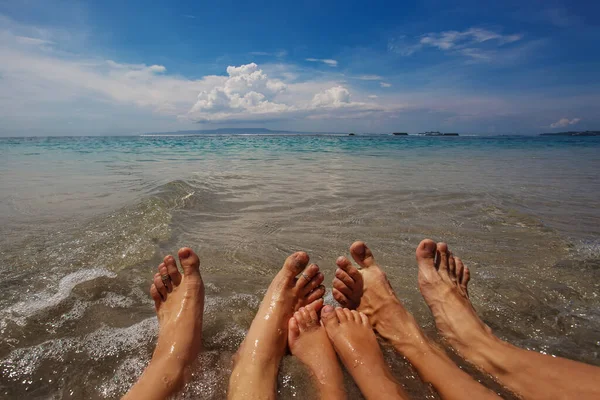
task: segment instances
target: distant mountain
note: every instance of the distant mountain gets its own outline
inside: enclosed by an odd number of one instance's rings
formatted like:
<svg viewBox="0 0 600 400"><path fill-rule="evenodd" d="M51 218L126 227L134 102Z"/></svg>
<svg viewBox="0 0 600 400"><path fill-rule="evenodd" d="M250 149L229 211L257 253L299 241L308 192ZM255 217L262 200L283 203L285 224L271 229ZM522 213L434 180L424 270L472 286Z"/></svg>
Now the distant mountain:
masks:
<svg viewBox="0 0 600 400"><path fill-rule="evenodd" d="M189 130L183 131L165 132L143 133L142 135L156 136L163 135L191 135L214 134L318 134L341 134L345 135L348 133L336 132L306 132L296 131L274 130L263 128L217 128L219 129L197 130Z"/></svg>

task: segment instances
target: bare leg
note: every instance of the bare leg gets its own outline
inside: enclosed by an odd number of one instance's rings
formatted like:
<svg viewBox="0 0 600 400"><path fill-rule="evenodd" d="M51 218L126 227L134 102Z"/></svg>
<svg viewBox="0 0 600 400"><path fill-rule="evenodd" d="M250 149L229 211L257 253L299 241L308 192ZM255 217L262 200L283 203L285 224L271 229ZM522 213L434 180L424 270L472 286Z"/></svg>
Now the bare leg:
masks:
<svg viewBox="0 0 600 400"><path fill-rule="evenodd" d="M416 254L419 270L419 283L421 291L434 316L437 328L446 339L465 359L489 373L508 388L526 399L600 399L600 368L561 358L557 358L518 348L497 338L488 326L479 319L468 297L467 285L471 274L459 258L452 255L446 244L425 240L418 246Z"/></svg>
<svg viewBox="0 0 600 400"><path fill-rule="evenodd" d="M233 399L275 399L277 376L280 362L286 351L288 336L288 323L295 310L316 300L323 296L324 288L320 285L324 279L317 265L313 264L307 267L309 256L304 252L297 252L287 258L283 267L272 281L252 323L248 333L237 354L229 384L228 398ZM295 277L302 272L300 278Z"/></svg>
<svg viewBox="0 0 600 400"><path fill-rule="evenodd" d="M459 400L465 398L465 394L474 399L498 399L495 394L477 382L454 363L445 352L428 339L417 324L415 319L403 306L395 294L385 274L376 263L371 250L362 242L355 242L350 249L352 257L361 266L360 270L355 269L347 258L340 256L336 262L338 266L333 283L333 296L341 305L355 308L366 315L374 328L382 337L390 342L398 352L408 359L415 368L423 381L431 384L443 399Z"/></svg>
<svg viewBox="0 0 600 400"><path fill-rule="evenodd" d="M409 399L400 385L394 379L385 362L377 340L366 315L353 310L325 306L322 311L321 320L334 347L340 358L367 400L372 399Z"/></svg>
<svg viewBox="0 0 600 400"><path fill-rule="evenodd" d="M126 399L136 399L153 400L164 399L172 395L182 388L185 382L186 369L196 358L201 349L202 327L202 322L204 307L204 285L199 270L199 258L190 248L181 248L178 254L184 272L182 277L172 256L165 257L164 263L160 264L150 291L154 300L160 327L158 342L150 363L138 381L123 398ZM170 275L171 280L164 286L160 275Z"/></svg>
<svg viewBox="0 0 600 400"><path fill-rule="evenodd" d="M289 346L291 353L301 361L309 370L316 384L321 399L338 399L342 400L347 398L343 380L343 374L334 349L328 337L325 329L320 323L318 313L323 305L323 300L319 299L305 307L301 307L289 321Z"/></svg>

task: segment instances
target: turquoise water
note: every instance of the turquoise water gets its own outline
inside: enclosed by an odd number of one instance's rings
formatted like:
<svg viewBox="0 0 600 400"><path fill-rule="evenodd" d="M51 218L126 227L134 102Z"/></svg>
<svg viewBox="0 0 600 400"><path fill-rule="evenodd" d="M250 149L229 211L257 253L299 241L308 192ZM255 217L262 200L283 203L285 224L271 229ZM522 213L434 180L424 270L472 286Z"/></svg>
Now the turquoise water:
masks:
<svg viewBox="0 0 600 400"><path fill-rule="evenodd" d="M187 244L201 255L203 275L208 283L204 334L206 350L194 380L183 397L223 398L231 356L239 345L269 281L289 252L305 249L324 271L328 283L333 277L333 262L355 239L367 240L408 308L435 339L431 317L417 290L413 250L423 237L446 241L473 271L472 295L478 312L498 335L522 347L597 364L600 347L600 240L600 137L455 137L212 135L200 136L45 138L0 138L0 272L4 278L0 282L0 389L5 397L116 398L125 392L148 361L157 332L152 303L147 292L154 269L162 257ZM280 375L281 398L312 394L305 372L288 357ZM386 355L396 375L417 397L431 393L419 383L410 367L387 350ZM487 384L496 388L485 376L478 376Z"/></svg>

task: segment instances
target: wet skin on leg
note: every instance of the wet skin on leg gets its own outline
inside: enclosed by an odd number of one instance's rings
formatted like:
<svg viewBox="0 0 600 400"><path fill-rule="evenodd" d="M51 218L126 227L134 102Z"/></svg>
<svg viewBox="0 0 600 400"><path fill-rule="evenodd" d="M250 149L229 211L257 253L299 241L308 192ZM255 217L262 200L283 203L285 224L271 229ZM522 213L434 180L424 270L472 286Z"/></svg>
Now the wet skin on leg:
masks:
<svg viewBox="0 0 600 400"><path fill-rule="evenodd" d="M150 292L154 301L159 324L159 335L157 344L151 360L141 377L124 397L124 399L138 399L151 400L165 399L179 391L184 385L187 373L187 368L196 358L202 347L202 323L204 307L204 285L199 270L200 261L197 255L189 248L181 248L178 253L179 260L184 272L182 276L178 269L172 256L165 257L164 262L159 265L158 272L154 277L154 282L151 287ZM161 275L168 275L170 279L165 286L161 279Z"/></svg>
<svg viewBox="0 0 600 400"><path fill-rule="evenodd" d="M297 252L287 258L282 268L271 283L247 334L235 358L232 374L230 378L228 395L230 399L275 399L278 370L280 362L286 351L288 336L288 322L296 310L317 300L323 296L325 289L321 284L324 278L317 265L313 264L307 267L310 257L304 252Z"/></svg>
<svg viewBox="0 0 600 400"><path fill-rule="evenodd" d="M398 352L408 359L415 368L423 381L431 384L443 399L464 399L467 392L471 398L484 399L498 399L497 395L477 382L454 363L445 352L433 343L422 331L414 318L404 307L395 294L385 274L377 264L371 251L363 242L355 242L350 248L351 255L361 269L357 270L346 257L339 257L336 262L338 267L333 283L333 296L342 306L355 308L367 316L372 326L382 337L390 342Z"/></svg>
<svg viewBox="0 0 600 400"><path fill-rule="evenodd" d="M427 239L418 246L416 254L419 271L419 284L422 295L433 313L438 330L454 349L468 361L493 376L502 384L525 399L600 399L600 368L562 358L549 356L518 348L497 338L490 329L477 315L469 299L467 286L470 279L470 272L460 259L452 254L445 243L436 243Z"/></svg>

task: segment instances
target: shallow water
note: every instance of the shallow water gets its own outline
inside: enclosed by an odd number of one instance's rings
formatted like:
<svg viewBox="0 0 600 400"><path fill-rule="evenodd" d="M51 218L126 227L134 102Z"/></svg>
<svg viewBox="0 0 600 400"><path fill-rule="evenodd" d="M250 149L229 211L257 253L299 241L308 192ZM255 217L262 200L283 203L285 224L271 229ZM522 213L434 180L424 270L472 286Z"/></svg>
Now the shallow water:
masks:
<svg viewBox="0 0 600 400"><path fill-rule="evenodd" d="M162 257L184 245L193 247L201 257L207 295L203 353L193 381L181 397L224 398L231 357L243 339L268 283L289 253L305 249L331 282L335 260L356 238L368 242L402 300L431 336L437 339L430 314L417 289L414 249L423 237L446 241L472 270L471 296L478 312L500 337L525 348L600 365L600 203L600 138L532 138L510 137L408 138L388 136L271 136L139 137L0 139L0 328L0 393L7 398L113 398L121 396L141 373L156 340L157 325L148 291L151 278ZM278 383L282 398L314 396L307 374L292 357L285 358ZM399 378L414 395L436 397L405 362L384 346L386 358ZM477 378L498 390L484 375ZM353 399L360 396L349 381Z"/></svg>

